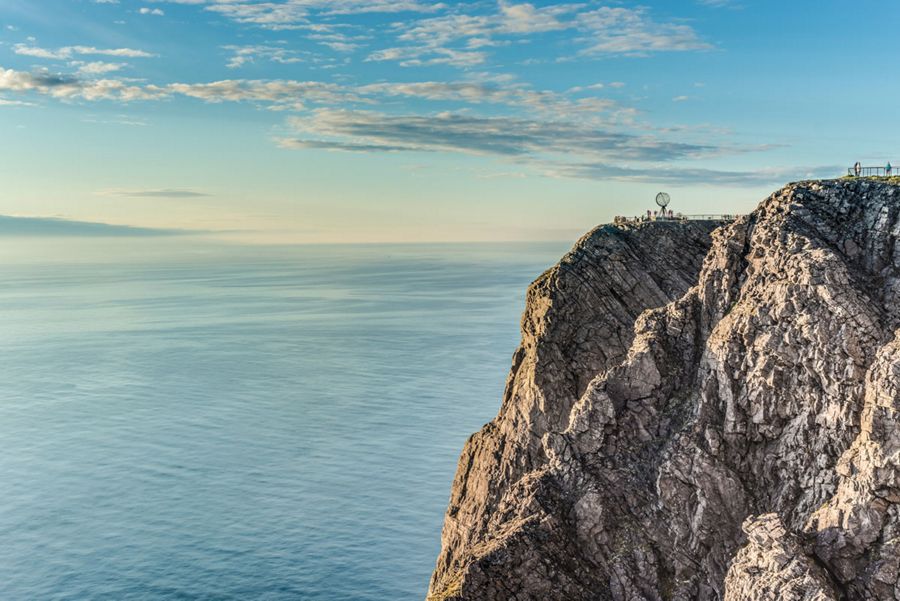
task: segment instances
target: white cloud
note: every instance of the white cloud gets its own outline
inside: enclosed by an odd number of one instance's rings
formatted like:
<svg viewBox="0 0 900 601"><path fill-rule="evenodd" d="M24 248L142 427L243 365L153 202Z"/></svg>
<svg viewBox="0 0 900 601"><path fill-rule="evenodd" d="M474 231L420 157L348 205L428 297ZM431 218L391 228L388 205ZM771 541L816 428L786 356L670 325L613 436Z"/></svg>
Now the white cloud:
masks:
<svg viewBox="0 0 900 601"><path fill-rule="evenodd" d="M205 101L211 103L234 102L258 102L276 110L294 109L302 110L307 102L327 104L361 101L359 96L337 84L309 81L276 80L272 81L250 80L223 80L209 83L176 83L168 85L163 89L169 94L176 94Z"/></svg>
<svg viewBox="0 0 900 601"><path fill-rule="evenodd" d="M308 39L315 40L320 44L340 53L349 53L358 49L362 43L371 37L363 35L352 36L337 32L331 31L320 33L312 33L308 35Z"/></svg>
<svg viewBox="0 0 900 601"><path fill-rule="evenodd" d="M99 61L87 62L76 61L71 64L77 68L77 72L81 75L93 76L105 74L118 71L127 66L125 63L112 63Z"/></svg>
<svg viewBox="0 0 900 601"><path fill-rule="evenodd" d="M374 52L367 57L365 61L397 61L403 67L416 66L448 65L459 67L469 67L482 64L486 61L487 56L484 52L456 50L450 48L435 46L420 47L391 48Z"/></svg>
<svg viewBox="0 0 900 601"><path fill-rule="evenodd" d="M17 100L11 100L0 97L0 107L5 106L34 106L34 104L29 102Z"/></svg>
<svg viewBox="0 0 900 601"><path fill-rule="evenodd" d="M311 107L356 105L365 106L388 102L392 99L410 99L448 103L456 106L501 105L521 111L561 118L630 120L633 109L620 106L617 102L591 94L586 95L537 90L504 77L480 77L469 81L384 82L362 85L352 85L318 81L238 79L230 79L199 83L179 82L160 85L148 84L137 80L108 78L108 75L128 66L123 63L111 63L100 61L69 61L75 73L63 74L42 70L28 72L6 69L0 84L0 91L39 94L67 100L114 100L126 102L183 96L211 103L236 102L251 102L271 110L303 111ZM256 57L288 62L299 59L279 54L280 47L232 47L235 53L231 65L237 67Z"/></svg>
<svg viewBox="0 0 900 601"><path fill-rule="evenodd" d="M406 83L383 83L364 85L355 89L356 93L368 97L402 97L422 99L434 101L453 101L471 105L486 104L497 104L525 108L531 111L554 115L558 117L589 114L596 117L603 113L614 113L621 108L612 100L596 97L590 97L574 99L566 95L548 91L539 91L524 85L498 85L476 81L448 82L427 81Z"/></svg>
<svg viewBox="0 0 900 601"><path fill-rule="evenodd" d="M122 80L108 79L85 80L75 76L56 74L45 71L29 73L0 67L0 91L7 91L19 93L35 93L63 100L83 99L92 101L113 99L122 101L145 100L159 98L168 95L167 90L151 85L134 85Z"/></svg>
<svg viewBox="0 0 900 601"><path fill-rule="evenodd" d="M32 47L22 44L17 44L14 48L14 52L19 55L32 56L30 57L49 59L61 59L70 58L73 54L71 49L66 49L52 50L36 47Z"/></svg>
<svg viewBox="0 0 900 601"><path fill-rule="evenodd" d="M235 79L196 83L181 82L158 85L148 84L137 80L104 78L109 74L129 66L124 63L73 60L68 63L75 73L64 74L41 70L30 72L4 70L6 80L0 83L0 89L24 93L30 92L66 99L135 101L158 99L178 95L213 103L232 102L253 102L272 110L304 110L310 106L370 105L387 102L391 99L416 99L471 107L488 104L501 105L530 113L546 114L556 117L600 118L631 120L633 109L621 106L616 102L589 92L589 88L577 88L564 93L536 89L507 77L475 73L471 81L382 82L373 84L353 85L319 81ZM226 47L235 53L228 65L237 68L257 58L289 63L302 59L282 52L283 48L268 46Z"/></svg>
<svg viewBox="0 0 900 601"><path fill-rule="evenodd" d="M289 64L303 62L304 59L299 56L297 52L289 50L283 47L264 45L252 45L244 46L230 45L223 48L233 53L226 66L230 68L239 68L249 63L253 63L258 59L269 61L281 64Z"/></svg>
<svg viewBox="0 0 900 601"><path fill-rule="evenodd" d="M65 100L81 99L90 101L105 100L115 100L126 102L141 100L155 100L178 95L197 99L212 103L231 102L259 102L276 109L302 109L305 102L328 104L366 101L351 89L336 84L313 81L273 80L224 80L206 83L173 83L161 86L133 82L121 79L89 79L77 75L57 74L44 70L33 72L25 72L0 67L0 91L23 93L35 93ZM94 71L103 69L95 66Z"/></svg>
<svg viewBox="0 0 900 601"><path fill-rule="evenodd" d="M377 13L400 13L405 12L424 13L433 12L447 8L444 3L422 2L415 0L288 0L257 2L246 0L153 0L166 3L204 5L205 10L217 13L236 22L276 30L303 28L311 25L311 18L315 16L328 16L348 14Z"/></svg>
<svg viewBox="0 0 900 601"><path fill-rule="evenodd" d="M39 73L35 74L0 68L0 91L22 92L35 91L57 97L68 97L78 93L81 84L75 78L51 75L46 73Z"/></svg>
<svg viewBox="0 0 900 601"><path fill-rule="evenodd" d="M577 44L579 56L600 55L636 55L663 52L702 50L710 48L689 25L659 22L651 18L648 10L643 8L602 7L592 9L582 3L565 3L538 8L530 3L515 4L501 0L496 11L483 14L454 12L407 23L396 24L397 40L401 44L372 52L367 59L373 61L396 61L405 66L448 64L464 67L485 62L487 57L484 52L470 52L475 49L501 45L512 39L520 40L549 32L570 31L569 41Z"/></svg>
<svg viewBox="0 0 900 601"><path fill-rule="evenodd" d="M500 28L501 31L512 33L531 33L567 29L568 25L558 20L557 15L573 12L578 6L557 5L539 9L529 3L514 4L501 0L500 5L500 13L503 18Z"/></svg>
<svg viewBox="0 0 900 601"><path fill-rule="evenodd" d="M70 46L53 49L49 49L21 44L17 44L12 48L16 54L38 58L51 59L69 59L76 55L90 55L120 57L131 58L147 58L156 56L156 55L140 50L128 48L115 48L107 49L90 46Z"/></svg>
<svg viewBox="0 0 900 601"><path fill-rule="evenodd" d="M662 21L654 18L649 9L641 7L599 6L593 1L561 1L550 4L505 0L458 3L429 2L418 0L144 0L148 2L195 5L235 22L273 30L304 29L312 32L309 37L336 53L347 54L358 50L364 41L377 40L379 45L369 50L366 60L373 62L392 61L406 67L423 67L439 65L468 68L487 63L490 58L489 49L529 41L538 36L556 35L554 45L541 45L541 60L548 62L601 55L647 55L655 53L704 50L711 48L690 25L677 21ZM339 15L357 15L362 13L403 14L403 18L391 26L371 30L359 23L339 20ZM351 36L338 29L347 27L364 32L362 36ZM525 56L524 61L538 59Z"/></svg>
<svg viewBox="0 0 900 601"><path fill-rule="evenodd" d="M139 8L139 13L143 15L147 15L162 16L165 14L163 10L157 8L153 9L145 7Z"/></svg>
<svg viewBox="0 0 900 601"><path fill-rule="evenodd" d="M0 106L26 103L38 95L69 102L111 101L123 103L184 97L210 103L250 103L269 110L295 111L296 115L288 120L290 131L276 140L284 148L372 152L446 152L485 155L561 177L616 178L640 181L661 168L670 178L700 176L701 171L688 169L677 171L665 166L699 159L763 149L741 147L709 141L692 141L687 130L666 130L633 123L634 110L593 92L623 85L617 82L588 84L560 92L535 89L512 78L475 72L470 81L381 82L362 86L321 81L230 79L201 83L181 82L154 85L138 80L107 76L127 66L123 63L74 60L75 56L90 55L125 57L151 56L144 51L125 48L104 49L88 46L74 46L52 49L21 45L14 48L20 54L44 58L65 59L73 73L61 74L43 70L27 72L0 67ZM226 46L233 54L231 66L238 67L253 59L291 63L302 59L280 45ZM454 107L444 112L393 113L394 105L409 106L408 99L441 103ZM724 182L754 181L755 175L717 172ZM494 108L478 109L483 105L501 105L508 108L501 117ZM379 105L380 111L359 109ZM530 23L530 8L522 19ZM22 100L8 99L18 93Z"/></svg>
<svg viewBox="0 0 900 601"><path fill-rule="evenodd" d="M603 7L580 15L578 29L584 34L578 39L585 45L582 54L645 54L657 52L670 52L704 50L710 49L711 45L701 40L696 32L689 25L670 23L660 23L650 19L645 9L633 9Z"/></svg>

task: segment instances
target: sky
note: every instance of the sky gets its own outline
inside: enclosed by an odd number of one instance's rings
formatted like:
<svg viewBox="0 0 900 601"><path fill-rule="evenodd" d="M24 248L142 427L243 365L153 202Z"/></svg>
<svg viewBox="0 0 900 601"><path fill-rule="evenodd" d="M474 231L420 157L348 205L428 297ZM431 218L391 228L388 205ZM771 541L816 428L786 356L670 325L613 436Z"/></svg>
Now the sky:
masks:
<svg viewBox="0 0 900 601"><path fill-rule="evenodd" d="M628 2L353 0L0 0L0 216L0 234L71 231L78 235L197 233L251 243L437 242L571 239L616 215L636 215L652 207L655 193L667 190L674 210L689 213L744 213L789 180L842 175L852 163L900 165L897 117L900 4L869 1L846 2L710 0Z"/></svg>

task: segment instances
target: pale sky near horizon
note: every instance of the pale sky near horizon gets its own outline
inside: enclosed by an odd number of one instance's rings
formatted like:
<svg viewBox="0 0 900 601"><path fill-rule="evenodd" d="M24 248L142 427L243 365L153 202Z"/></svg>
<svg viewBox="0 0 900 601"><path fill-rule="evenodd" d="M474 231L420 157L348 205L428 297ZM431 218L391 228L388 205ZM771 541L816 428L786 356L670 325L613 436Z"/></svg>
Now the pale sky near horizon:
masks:
<svg viewBox="0 0 900 601"><path fill-rule="evenodd" d="M41 219L0 221L0 234L53 222L53 232L71 221L209 232L248 242L384 242L569 239L617 214L634 215L650 207L658 189L670 192L674 209L689 213L746 211L787 180L841 175L856 159L873 166L900 160L895 148L898 126L894 111L900 6L875 2L688 0L683 2L513 1L428 2L419 0L0 0L0 215ZM79 235L97 235L97 230L73 223Z"/></svg>

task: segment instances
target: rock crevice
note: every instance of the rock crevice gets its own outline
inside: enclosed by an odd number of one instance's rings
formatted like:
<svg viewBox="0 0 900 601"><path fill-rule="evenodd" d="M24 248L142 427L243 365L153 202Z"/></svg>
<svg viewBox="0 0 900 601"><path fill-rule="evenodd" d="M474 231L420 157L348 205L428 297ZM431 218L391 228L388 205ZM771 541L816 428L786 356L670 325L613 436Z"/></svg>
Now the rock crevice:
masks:
<svg viewBox="0 0 900 601"><path fill-rule="evenodd" d="M900 600L900 329L900 248L900 187L861 179L793 183L764 200L756 211L730 224L657 222L634 227L603 226L585 236L565 258L530 286L522 332L499 416L466 443L453 487L429 599L685 600L848 599Z"/></svg>

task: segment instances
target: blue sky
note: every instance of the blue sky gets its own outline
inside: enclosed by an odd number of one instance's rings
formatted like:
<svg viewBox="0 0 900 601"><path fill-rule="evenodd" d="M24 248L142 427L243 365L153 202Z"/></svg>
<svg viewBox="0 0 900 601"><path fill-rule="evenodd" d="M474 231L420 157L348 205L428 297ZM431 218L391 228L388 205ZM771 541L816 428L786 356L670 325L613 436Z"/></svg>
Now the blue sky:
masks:
<svg viewBox="0 0 900 601"><path fill-rule="evenodd" d="M800 178L837 175L857 159L867 164L899 163L894 107L900 7L874 2L791 2L708 0L674 2L427 2L421 0L0 0L0 214L164 229L195 229L253 242L338 242L567 239L617 214L637 214L650 206L656 190L669 190L675 209L690 212L745 212L779 184Z"/></svg>

